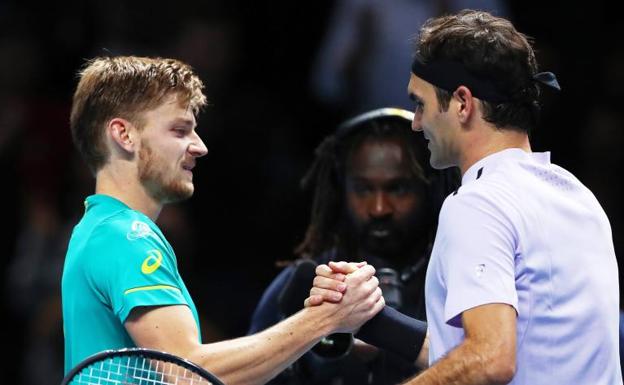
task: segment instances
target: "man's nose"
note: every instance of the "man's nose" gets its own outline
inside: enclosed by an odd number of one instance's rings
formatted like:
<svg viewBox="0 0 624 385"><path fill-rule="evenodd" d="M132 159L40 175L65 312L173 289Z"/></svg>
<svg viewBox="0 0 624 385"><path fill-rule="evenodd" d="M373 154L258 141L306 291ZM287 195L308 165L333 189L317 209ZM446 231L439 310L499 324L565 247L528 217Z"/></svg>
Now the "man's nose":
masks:
<svg viewBox="0 0 624 385"><path fill-rule="evenodd" d="M208 150L206 146L200 137L196 132L194 132L194 136L188 150L195 157L200 157L205 156L208 152Z"/></svg>
<svg viewBox="0 0 624 385"><path fill-rule="evenodd" d="M421 113L417 111L416 112L412 121L411 127L413 131L420 132L422 131L422 123L421 125L422 118L422 113Z"/></svg>
<svg viewBox="0 0 624 385"><path fill-rule="evenodd" d="M385 192L377 192L374 196L371 206L369 208L369 215L372 217L384 217L393 214L393 208L388 196Z"/></svg>

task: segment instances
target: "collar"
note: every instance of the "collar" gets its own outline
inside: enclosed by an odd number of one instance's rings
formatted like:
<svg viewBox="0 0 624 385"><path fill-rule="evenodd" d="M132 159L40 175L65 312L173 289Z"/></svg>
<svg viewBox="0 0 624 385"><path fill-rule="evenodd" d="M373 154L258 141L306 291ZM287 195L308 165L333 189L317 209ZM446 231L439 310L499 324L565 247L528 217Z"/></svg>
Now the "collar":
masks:
<svg viewBox="0 0 624 385"><path fill-rule="evenodd" d="M111 207L116 207L122 209L132 209L124 203L118 199L108 195L102 194L95 194L87 197L84 202L85 208L87 210L95 206L100 205L107 205Z"/></svg>
<svg viewBox="0 0 624 385"><path fill-rule="evenodd" d="M519 148L509 148L489 155L481 159L474 164L466 171L462 177L462 185L464 185L478 179L486 172L490 172L494 170L502 164L508 162L518 162L522 160L528 160L542 164L550 164L550 152L543 152L539 153L533 152L527 152Z"/></svg>

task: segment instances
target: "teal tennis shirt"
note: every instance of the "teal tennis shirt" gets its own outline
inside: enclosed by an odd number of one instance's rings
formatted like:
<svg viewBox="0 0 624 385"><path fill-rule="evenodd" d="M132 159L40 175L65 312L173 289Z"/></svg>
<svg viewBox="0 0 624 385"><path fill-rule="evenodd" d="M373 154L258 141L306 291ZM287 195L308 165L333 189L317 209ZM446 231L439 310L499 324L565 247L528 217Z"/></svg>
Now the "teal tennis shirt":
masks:
<svg viewBox="0 0 624 385"><path fill-rule="evenodd" d="M199 330L199 320L197 311L178 271L176 258L173 249L160 230L151 219L114 198L106 195L92 195L85 200L85 214L73 231L69 244L62 277L62 303L65 346L65 373L89 356L104 350L136 346L123 326L132 308L139 306L187 305L191 309Z"/></svg>

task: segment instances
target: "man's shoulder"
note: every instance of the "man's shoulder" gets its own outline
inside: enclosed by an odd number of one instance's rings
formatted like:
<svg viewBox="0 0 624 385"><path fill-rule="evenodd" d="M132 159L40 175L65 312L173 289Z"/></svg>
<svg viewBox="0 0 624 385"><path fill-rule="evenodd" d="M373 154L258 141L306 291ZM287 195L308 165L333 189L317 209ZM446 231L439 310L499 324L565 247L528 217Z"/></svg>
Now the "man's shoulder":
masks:
<svg viewBox="0 0 624 385"><path fill-rule="evenodd" d="M87 254L94 260L100 255L105 255L107 259L125 255L126 251L150 249L150 248L167 249L165 242L155 224L136 211L128 209L123 209L105 213L98 213L89 217L89 212L75 229L71 239L81 254Z"/></svg>
<svg viewBox="0 0 624 385"><path fill-rule="evenodd" d="M100 218L81 229L79 224L74 232L67 253L66 272L79 272L100 281L103 277L116 274L133 261L139 264L147 258L168 260L174 258L169 245L162 237L160 233L155 231L151 225L140 216L130 210L120 210Z"/></svg>
<svg viewBox="0 0 624 385"><path fill-rule="evenodd" d="M454 226L461 221L466 221L466 226L478 220L495 219L495 221L504 220L505 223L510 223L522 216L523 194L527 194L523 187L507 175L500 173L494 172L461 186L446 198L440 211L440 225L445 226Z"/></svg>
<svg viewBox="0 0 624 385"><path fill-rule="evenodd" d="M128 209L120 209L103 214L101 213L94 215L91 219L91 226L86 226L85 230L91 229L92 233L102 237L109 237L113 240L137 240L143 238L158 237L158 233L157 226L151 221L145 218L145 216L134 210Z"/></svg>
<svg viewBox="0 0 624 385"><path fill-rule="evenodd" d="M498 198L506 196L516 196L517 194L513 182L503 175L491 174L486 177L479 179L458 187L455 191L448 195L444 202L444 206L466 205L496 205Z"/></svg>
<svg viewBox="0 0 624 385"><path fill-rule="evenodd" d="M461 186L447 197L447 199L460 201L478 198L485 202L495 203L500 200L507 201L521 201L526 195L534 192L534 188L538 178L550 172L550 165L541 165L529 160L523 160L509 159L490 165L487 164L464 176Z"/></svg>

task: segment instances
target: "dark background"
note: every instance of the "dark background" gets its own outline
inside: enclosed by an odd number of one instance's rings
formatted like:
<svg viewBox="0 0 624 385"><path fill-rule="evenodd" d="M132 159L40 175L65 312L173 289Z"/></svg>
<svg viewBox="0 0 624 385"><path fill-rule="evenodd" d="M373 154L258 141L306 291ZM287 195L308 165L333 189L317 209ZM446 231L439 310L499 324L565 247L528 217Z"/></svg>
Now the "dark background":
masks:
<svg viewBox="0 0 624 385"><path fill-rule="evenodd" d="M331 103L313 91L313 72L335 5L334 1L143 1L119 1L0 2L0 161L4 181L0 189L4 206L3 253L0 274L3 279L1 345L13 349L13 359L3 361L2 384L30 384L40 375L39 383L59 383L62 354L59 283L67 236L82 212L82 199L93 191L93 181L71 145L68 123L71 95L76 83L75 74L87 58L99 55L124 54L177 57L191 64L204 80L211 105L199 118L199 131L210 151L195 170L196 194L190 201L166 208L158 221L177 253L180 269L202 315L204 341L242 336L247 331L250 315L263 290L279 270L275 261L292 258L292 249L302 238L308 217L310 195L299 190L299 180L312 160L314 147L341 121L359 111L356 91L345 101ZM617 256L622 252L622 180L623 111L620 92L624 85L624 54L615 6L605 1L583 2L553 2L521 1L504 3L507 15L519 30L533 37L542 69L556 72L564 91L558 94L545 91L543 121L532 137L535 151L551 150L553 161L571 171L597 195L611 221ZM405 83L397 90L402 96L409 74L405 67ZM421 26L414 22L411 35ZM449 1L439 1L441 10Z"/></svg>

